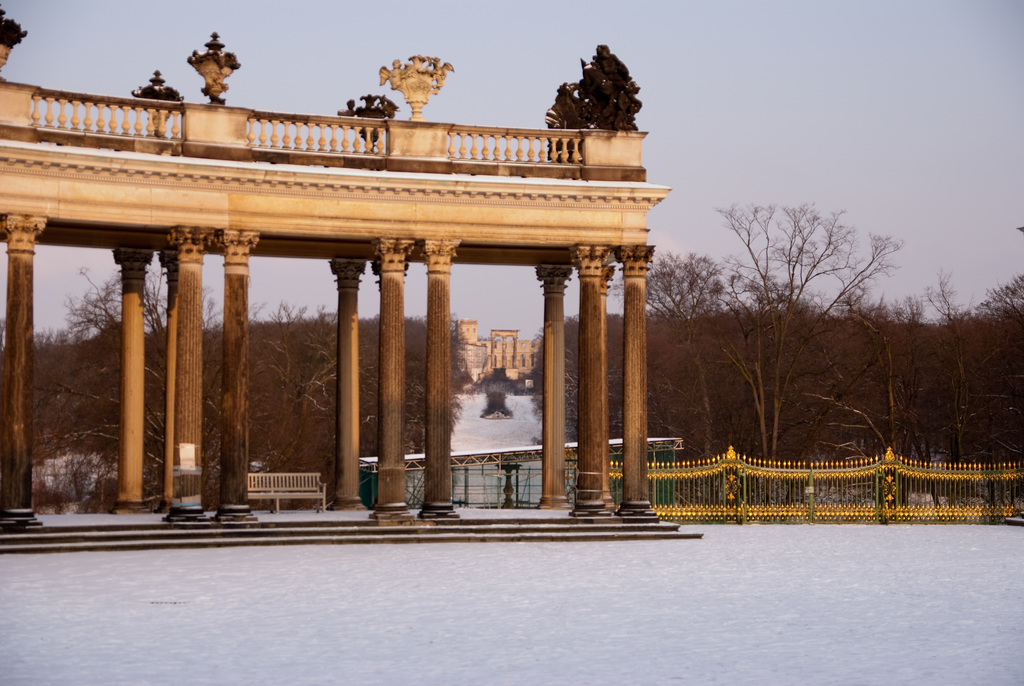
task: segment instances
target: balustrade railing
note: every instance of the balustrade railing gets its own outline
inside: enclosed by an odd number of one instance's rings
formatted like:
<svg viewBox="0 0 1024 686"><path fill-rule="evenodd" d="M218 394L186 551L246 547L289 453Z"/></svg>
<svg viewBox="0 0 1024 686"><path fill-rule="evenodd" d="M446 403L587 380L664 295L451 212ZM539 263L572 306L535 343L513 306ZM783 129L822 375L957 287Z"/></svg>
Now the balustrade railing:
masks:
<svg viewBox="0 0 1024 686"><path fill-rule="evenodd" d="M800 522L829 523L855 522L960 523L995 523L1019 514L1024 507L1024 465L927 464L895 456L890 449L882 458L839 463L818 463L808 466L782 462L772 463L740 457L731 448L726 455L695 462L653 464L649 470L650 497L655 510L663 519L699 523ZM613 460L613 492L622 479Z"/></svg>
<svg viewBox="0 0 1024 686"><path fill-rule="evenodd" d="M107 97L99 98L85 95L38 89L31 98L30 126L63 132L125 137L166 139L175 140L181 138L183 109L180 104L136 99Z"/></svg>
<svg viewBox="0 0 1024 686"><path fill-rule="evenodd" d="M451 173L612 181L646 181L646 173L641 163L642 133L587 130L518 129L411 122L366 118L293 114L176 102L92 95L0 82L0 138L201 158L432 173Z"/></svg>
<svg viewBox="0 0 1024 686"><path fill-rule="evenodd" d="M381 120L335 117L310 117L302 115L285 115L269 112L254 112L247 120L247 143L252 147L276 150L386 156L387 127Z"/></svg>
<svg viewBox="0 0 1024 686"><path fill-rule="evenodd" d="M578 131L569 131L553 133L527 129L502 129L460 126L453 127L449 134L448 158L454 160L534 164L563 164L578 165L583 164L582 137Z"/></svg>

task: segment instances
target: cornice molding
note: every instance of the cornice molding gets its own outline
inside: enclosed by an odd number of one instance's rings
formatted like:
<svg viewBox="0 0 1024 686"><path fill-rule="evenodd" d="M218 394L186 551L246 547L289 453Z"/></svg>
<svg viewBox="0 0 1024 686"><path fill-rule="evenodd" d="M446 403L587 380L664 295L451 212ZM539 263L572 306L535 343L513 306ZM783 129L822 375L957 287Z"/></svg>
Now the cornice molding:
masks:
<svg viewBox="0 0 1024 686"><path fill-rule="evenodd" d="M590 186L588 182L576 182L569 187L510 176L508 184L516 188L492 188L482 185L474 186L472 178L438 174L436 186L423 177L411 178L408 183L396 183L395 175L339 178L337 173L317 177L316 171L276 168L270 165L254 164L251 170L205 164L206 169L199 170L187 161L169 160L164 170L160 168L162 160L139 160L138 167L126 166L136 160L110 157L106 162L97 161L94 153L88 161L73 162L44 158L49 151L38 151L41 155L15 154L9 149L0 154L0 173L51 178L179 189L213 190L292 197L365 200L372 196L376 202L422 202L442 204L511 207L526 207L647 212L668 194L668 188L643 184L625 190L621 185Z"/></svg>

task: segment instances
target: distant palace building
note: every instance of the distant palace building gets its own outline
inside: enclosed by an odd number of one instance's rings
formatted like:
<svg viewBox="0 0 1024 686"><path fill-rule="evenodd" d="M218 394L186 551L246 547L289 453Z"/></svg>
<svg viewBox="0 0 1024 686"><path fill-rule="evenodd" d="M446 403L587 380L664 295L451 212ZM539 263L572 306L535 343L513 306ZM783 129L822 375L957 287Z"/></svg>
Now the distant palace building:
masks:
<svg viewBox="0 0 1024 686"><path fill-rule="evenodd" d="M516 380L532 372L539 361L540 353L540 341L520 340L517 330L491 329L489 338L478 338L478 320L462 319L457 321L460 350L463 362L472 379L478 381L501 369L510 380Z"/></svg>

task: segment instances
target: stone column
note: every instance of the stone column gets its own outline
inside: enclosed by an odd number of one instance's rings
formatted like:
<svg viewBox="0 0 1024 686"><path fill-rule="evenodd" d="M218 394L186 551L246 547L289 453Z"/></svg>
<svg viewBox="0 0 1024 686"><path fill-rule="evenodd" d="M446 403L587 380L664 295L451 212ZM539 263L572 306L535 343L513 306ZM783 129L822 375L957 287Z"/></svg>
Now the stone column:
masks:
<svg viewBox="0 0 1024 686"><path fill-rule="evenodd" d="M606 339L602 336L604 268L609 249L603 246L574 246L572 250L573 263L577 270L580 283L579 343L578 427L577 494L572 515L578 517L606 516L610 514L602 498L602 482L603 466L608 460L608 447L606 402L601 396L608 383L601 380L607 373L601 362L606 358Z"/></svg>
<svg viewBox="0 0 1024 686"><path fill-rule="evenodd" d="M557 265L541 265L536 268L537 278L542 282L544 295L543 381L542 407L542 494L539 505L539 509L569 509L570 505L565 493L565 421L564 336L564 295L566 283L571 276L572 267Z"/></svg>
<svg viewBox="0 0 1024 686"><path fill-rule="evenodd" d="M610 434L610 413L607 344L608 338L607 315L607 294L610 283L614 276L615 270L614 265L605 265L600 283L601 289L600 321L601 357L599 364L600 374L598 378L600 385L599 397L602 401L602 410L600 414L602 424L600 432L604 436L607 444ZM610 455L606 455L602 463L602 500L606 509L614 512L615 506L610 490Z"/></svg>
<svg viewBox="0 0 1024 686"><path fill-rule="evenodd" d="M222 398L221 421L220 496L217 520L233 522L255 521L248 502L247 480L249 461L248 446L249 424L249 331L248 308L249 256L260 238L255 231L221 230L215 235L224 253L224 301L222 347Z"/></svg>
<svg viewBox="0 0 1024 686"><path fill-rule="evenodd" d="M4 359L3 422L0 434L0 526L35 526L41 524L35 517L32 505L34 347L33 301L34 245L46 224L45 217L25 215L3 215L2 227L8 247L8 270Z"/></svg>
<svg viewBox="0 0 1024 686"><path fill-rule="evenodd" d="M330 263L332 272L337 276L338 299L336 402L335 449L335 492L331 510L365 510L359 495L359 391L358 342L358 291L360 278L365 269L366 260L350 259L332 259Z"/></svg>
<svg viewBox="0 0 1024 686"><path fill-rule="evenodd" d="M182 454L193 455L196 468L202 466L203 368L202 346L203 330L202 270L205 248L211 237L211 231L196 227L177 227L169 233L169 242L177 248L178 273L176 377L174 407L175 465L180 467ZM172 521L205 519L203 505L186 503L172 506L167 519Z"/></svg>
<svg viewBox="0 0 1024 686"><path fill-rule="evenodd" d="M647 267L653 256L654 246L622 246L616 250L617 258L623 265L624 287L624 336L623 463L622 499L617 514L623 517L658 520L650 502L647 469L647 381L646 304L646 281Z"/></svg>
<svg viewBox="0 0 1024 686"><path fill-rule="evenodd" d="M166 271L167 294L166 317L165 395L165 406L163 496L159 511L165 513L169 512L173 497L173 473L175 450L174 411L177 351L177 325L178 267L177 256L174 251L163 251L159 253L160 263Z"/></svg>
<svg viewBox="0 0 1024 686"><path fill-rule="evenodd" d="M420 515L423 518L457 518L452 501L451 446L452 417L451 410L451 325L450 302L450 272L458 241L426 240L422 248L428 272L427 300L426 403L424 502Z"/></svg>
<svg viewBox="0 0 1024 686"><path fill-rule="evenodd" d="M413 519L405 499L404 405L405 399L404 282L408 256L413 248L413 241L392 239L377 239L374 243L376 259L374 265L379 278L380 294L378 384L378 493L372 516L380 521L405 521Z"/></svg>
<svg viewBox="0 0 1024 686"><path fill-rule="evenodd" d="M114 259L121 269L122 293L121 326L120 417L118 476L118 498L112 510L113 514L128 514L148 512L143 502L144 419L145 406L144 297L146 269L152 258L152 250L114 249Z"/></svg>

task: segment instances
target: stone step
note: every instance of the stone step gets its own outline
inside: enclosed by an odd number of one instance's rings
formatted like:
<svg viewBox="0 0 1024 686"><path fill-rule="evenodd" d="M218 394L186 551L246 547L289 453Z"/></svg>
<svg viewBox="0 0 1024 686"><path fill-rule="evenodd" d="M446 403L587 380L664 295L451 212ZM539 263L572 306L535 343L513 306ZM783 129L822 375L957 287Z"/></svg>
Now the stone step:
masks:
<svg viewBox="0 0 1024 686"><path fill-rule="evenodd" d="M0 554L55 552L136 550L267 545L306 545L374 543L479 542L660 540L700 538L700 534L680 534L678 525L669 523L624 523L620 520L598 523L567 523L562 520L510 524L507 520L485 520L434 525L418 521L405 525L380 526L372 522L315 522L232 525L214 524L206 528L177 527L167 524L102 527L50 527L0 535Z"/></svg>
<svg viewBox="0 0 1024 686"><path fill-rule="evenodd" d="M0 534L0 550L9 545L75 543L106 541L169 541L193 539L249 538L253 539L302 537L306 535L346 535L350 537L373 537L383 535L394 538L438 535L514 533L529 532L551 534L613 533L622 534L649 532L674 532L680 527L673 524L581 524L573 525L543 524L521 525L501 523L493 524L427 526L363 526L330 525L297 527L287 526L213 526L206 528L175 527L167 525L147 528L115 529L82 528L77 530L68 530L62 527L43 530L36 529L23 533Z"/></svg>

